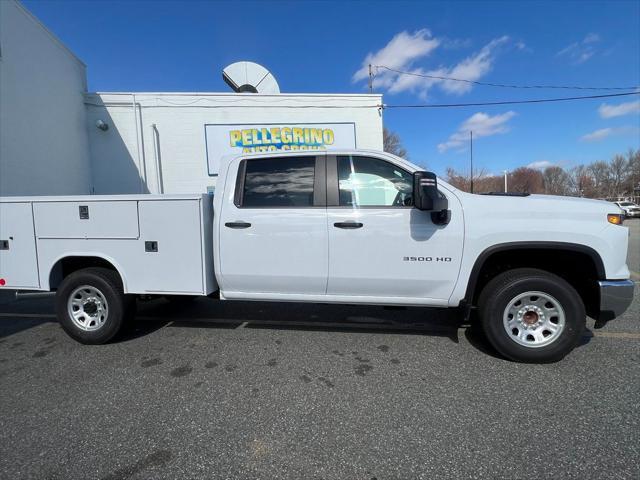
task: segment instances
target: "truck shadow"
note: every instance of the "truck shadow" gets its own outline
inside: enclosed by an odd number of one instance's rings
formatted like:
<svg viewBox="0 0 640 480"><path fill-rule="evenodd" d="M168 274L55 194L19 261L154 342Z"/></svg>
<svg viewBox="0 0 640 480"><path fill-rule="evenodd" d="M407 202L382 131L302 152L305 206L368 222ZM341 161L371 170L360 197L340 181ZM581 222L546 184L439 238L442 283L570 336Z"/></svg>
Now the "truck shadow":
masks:
<svg viewBox="0 0 640 480"><path fill-rule="evenodd" d="M128 336L123 337L122 341L131 340L162 327L205 328L233 329L238 328L345 332L354 331L366 333L394 333L439 336L448 338L458 344L459 327L463 326L462 318L454 311L443 309L431 309L408 307L393 307L263 302L221 302L208 299L198 299L185 306L172 305L163 299L139 303L136 329Z"/></svg>
<svg viewBox="0 0 640 480"><path fill-rule="evenodd" d="M54 318L37 317L31 318L20 318L8 316L6 317L0 317L0 338L7 337L25 330L31 329L47 323L58 323Z"/></svg>
<svg viewBox="0 0 640 480"><path fill-rule="evenodd" d="M181 306L173 305L161 299L140 303L136 331L121 341L131 340L150 333L162 327L234 329L238 328L333 332L383 333L436 336L448 338L455 343L459 343L459 335L463 335L470 345L483 353L498 359L504 359L490 344L476 321L465 322L459 311L451 309L433 309L417 307L393 307L323 304L263 302L221 302L203 298ZM578 347L588 344L593 336L591 330L587 329Z"/></svg>
<svg viewBox="0 0 640 480"><path fill-rule="evenodd" d="M149 335L162 328L230 329L240 328L302 331L378 333L436 336L450 339L453 343L459 343L460 334L477 350L499 359L503 358L493 348L475 322L465 323L459 311L451 309L432 309L417 307L399 307L267 302L222 302L206 298L198 298L185 305L176 305L160 299L138 303L137 320L116 338L115 342L128 342ZM9 310L0 317L0 339L47 323L56 323L53 313L53 301L48 298L14 303L8 308L0 308L3 312ZM591 330L587 329L578 346L586 345L593 337Z"/></svg>

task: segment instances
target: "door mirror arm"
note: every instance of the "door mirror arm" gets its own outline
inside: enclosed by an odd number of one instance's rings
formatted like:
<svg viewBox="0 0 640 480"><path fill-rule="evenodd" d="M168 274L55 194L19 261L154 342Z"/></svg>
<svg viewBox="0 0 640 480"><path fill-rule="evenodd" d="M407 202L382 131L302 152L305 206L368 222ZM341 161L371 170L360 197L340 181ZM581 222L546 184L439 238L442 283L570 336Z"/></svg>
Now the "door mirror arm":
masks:
<svg viewBox="0 0 640 480"><path fill-rule="evenodd" d="M451 210L447 209L431 212L431 218L433 223L437 225L446 225L450 222L451 218Z"/></svg>

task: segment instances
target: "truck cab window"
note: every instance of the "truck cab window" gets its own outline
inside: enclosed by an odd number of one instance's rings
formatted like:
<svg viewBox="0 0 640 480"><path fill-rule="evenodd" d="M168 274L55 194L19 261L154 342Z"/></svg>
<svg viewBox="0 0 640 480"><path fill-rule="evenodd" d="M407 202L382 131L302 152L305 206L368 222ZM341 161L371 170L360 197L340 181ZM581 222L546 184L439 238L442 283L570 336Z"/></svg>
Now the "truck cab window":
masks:
<svg viewBox="0 0 640 480"><path fill-rule="evenodd" d="M246 172L244 181L243 198L242 206L250 208L279 207L313 207L315 157L311 156L303 157L282 157L263 159L252 159L246 160Z"/></svg>
<svg viewBox="0 0 640 480"><path fill-rule="evenodd" d="M338 156L337 162L339 189L339 206L355 206L400 207L413 205L413 176L409 173L386 161L377 158L358 156Z"/></svg>

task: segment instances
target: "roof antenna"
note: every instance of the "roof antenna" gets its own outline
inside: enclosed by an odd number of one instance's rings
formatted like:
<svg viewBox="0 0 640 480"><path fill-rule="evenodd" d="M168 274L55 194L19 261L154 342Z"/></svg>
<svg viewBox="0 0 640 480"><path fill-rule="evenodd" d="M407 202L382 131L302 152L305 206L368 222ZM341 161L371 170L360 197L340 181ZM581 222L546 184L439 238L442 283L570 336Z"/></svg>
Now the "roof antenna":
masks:
<svg viewBox="0 0 640 480"><path fill-rule="evenodd" d="M471 130L470 133L470 164L471 168L470 177L470 193L474 193L473 174L473 134Z"/></svg>

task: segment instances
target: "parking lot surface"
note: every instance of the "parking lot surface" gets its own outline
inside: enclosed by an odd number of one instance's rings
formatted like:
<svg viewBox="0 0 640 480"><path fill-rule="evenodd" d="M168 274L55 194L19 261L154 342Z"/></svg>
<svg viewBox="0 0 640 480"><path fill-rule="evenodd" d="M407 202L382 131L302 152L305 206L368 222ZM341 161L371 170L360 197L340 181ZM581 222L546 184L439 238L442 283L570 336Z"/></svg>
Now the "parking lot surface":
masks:
<svg viewBox="0 0 640 480"><path fill-rule="evenodd" d="M161 299L140 303L137 328L119 342L101 346L83 346L69 339L55 322L51 297L14 300L6 295L0 301L0 477L58 479L237 479L250 478L276 479L553 478L640 478L640 300L637 293L632 306L624 316L595 331L591 320L581 346L559 364L521 365L497 357L477 330L460 324L452 314L377 307L218 302L203 298L186 307L176 307ZM626 222L632 228L628 262L635 282L640 282L640 220Z"/></svg>

